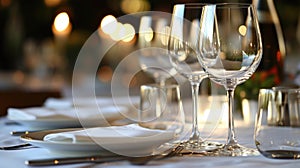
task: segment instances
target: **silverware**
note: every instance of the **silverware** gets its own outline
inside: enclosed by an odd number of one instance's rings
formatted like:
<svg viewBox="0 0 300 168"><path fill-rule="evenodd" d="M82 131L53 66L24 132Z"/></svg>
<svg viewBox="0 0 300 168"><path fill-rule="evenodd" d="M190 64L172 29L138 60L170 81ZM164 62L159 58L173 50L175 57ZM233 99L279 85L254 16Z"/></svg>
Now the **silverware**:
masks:
<svg viewBox="0 0 300 168"><path fill-rule="evenodd" d="M6 120L5 125L20 125L20 123L13 121L7 121Z"/></svg>
<svg viewBox="0 0 300 168"><path fill-rule="evenodd" d="M35 146L30 145L32 144L27 143L23 143L21 144L6 146L0 146L0 150L14 150L27 149L35 147Z"/></svg>
<svg viewBox="0 0 300 168"><path fill-rule="evenodd" d="M158 160L167 158L175 156L179 154L183 150L183 146L180 145L175 148L169 150L167 153L163 154L152 155L140 157L131 157L118 155L116 156L88 156L80 157L60 158L41 159L33 160L29 160L25 161L25 164L29 166L44 166L69 164L84 163L103 163L108 162L121 161L125 160L130 162L131 164L136 165L143 165L148 163L149 161L154 160Z"/></svg>
<svg viewBox="0 0 300 168"><path fill-rule="evenodd" d="M27 131L23 130L25 131L11 131L10 134L14 136L19 136L24 134L28 134L34 132L43 131L41 130L33 130Z"/></svg>

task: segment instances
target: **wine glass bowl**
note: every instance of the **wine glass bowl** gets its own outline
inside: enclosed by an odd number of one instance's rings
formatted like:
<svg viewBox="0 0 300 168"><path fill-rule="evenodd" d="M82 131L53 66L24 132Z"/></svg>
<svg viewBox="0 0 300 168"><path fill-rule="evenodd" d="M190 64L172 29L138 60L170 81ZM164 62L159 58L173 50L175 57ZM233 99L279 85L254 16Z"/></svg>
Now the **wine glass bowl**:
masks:
<svg viewBox="0 0 300 168"><path fill-rule="evenodd" d="M166 80L174 76L177 72L170 63L167 50L168 36L170 17L169 15L163 15L157 16L154 14L150 15L142 16L140 20L139 32L138 36L137 43L139 50L138 49L139 56L138 56L141 69L147 74L148 74L154 78L155 82L164 85Z"/></svg>
<svg viewBox="0 0 300 168"><path fill-rule="evenodd" d="M199 48L201 55L199 58L200 62L203 67L212 77L211 79L220 84L224 85L232 82L235 86L244 82L254 73L260 62L262 53L261 37L259 32L257 19L252 19L253 17L257 17L254 11L248 11L248 7L251 6L250 9L254 9L251 5L243 4L217 4L215 12L213 14L213 8L209 9L206 15L211 15L220 16L215 19L209 19L203 20L202 28L203 32L200 36L199 44Z"/></svg>
<svg viewBox="0 0 300 168"><path fill-rule="evenodd" d="M201 65L209 75L209 78L213 81L224 86L227 92L228 100L229 125L228 138L225 146L221 149L217 155L236 156L241 156L258 155L257 151L253 149L244 147L238 144L234 128L233 114L234 104L234 91L236 86L244 82L250 78L257 68L260 62L262 55L262 43L256 12L251 4L235 3L223 3L207 6L206 5L201 22L201 32L199 38L199 53L198 58Z"/></svg>

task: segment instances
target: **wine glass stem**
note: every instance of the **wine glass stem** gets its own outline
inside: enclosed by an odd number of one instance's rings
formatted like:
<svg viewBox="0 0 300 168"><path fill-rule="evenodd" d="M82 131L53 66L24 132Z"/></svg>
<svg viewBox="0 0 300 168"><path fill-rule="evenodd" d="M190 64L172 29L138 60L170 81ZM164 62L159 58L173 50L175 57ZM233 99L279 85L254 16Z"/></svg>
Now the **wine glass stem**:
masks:
<svg viewBox="0 0 300 168"><path fill-rule="evenodd" d="M227 145L236 145L237 143L235 136L234 123L233 115L234 101L234 90L236 89L232 88L234 89L227 89L228 103L228 133Z"/></svg>
<svg viewBox="0 0 300 168"><path fill-rule="evenodd" d="M190 137L190 140L200 140L200 133L198 129L198 98L199 88L200 82L191 82L192 97L193 105L193 109L192 120L193 118L192 125L192 133Z"/></svg>
<svg viewBox="0 0 300 168"><path fill-rule="evenodd" d="M162 78L155 78L155 83L159 84L159 86L164 87L165 85L165 83L166 79Z"/></svg>
<svg viewBox="0 0 300 168"><path fill-rule="evenodd" d="M161 104L162 97L160 96L162 96L160 91L159 91L157 96L156 103L156 117L159 117L161 114L162 113ZM156 78L155 81L158 85L159 83L159 85L162 89L165 85L165 79L163 78Z"/></svg>
<svg viewBox="0 0 300 168"><path fill-rule="evenodd" d="M165 86L165 80L163 79L162 78L159 82L159 83L161 87Z"/></svg>

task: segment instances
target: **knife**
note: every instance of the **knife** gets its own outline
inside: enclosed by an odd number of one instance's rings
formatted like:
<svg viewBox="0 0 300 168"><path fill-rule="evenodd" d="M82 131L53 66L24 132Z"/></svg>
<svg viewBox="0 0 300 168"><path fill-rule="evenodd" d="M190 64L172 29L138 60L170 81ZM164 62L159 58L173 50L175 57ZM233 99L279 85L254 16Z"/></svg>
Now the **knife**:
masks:
<svg viewBox="0 0 300 168"><path fill-rule="evenodd" d="M86 163L100 163L118 161L127 160L127 157L125 156L87 156L83 157L76 157L60 158L42 159L33 160L29 160L25 161L25 164L29 166L40 166L59 165L67 164Z"/></svg>
<svg viewBox="0 0 300 168"><path fill-rule="evenodd" d="M166 153L162 154L150 155L147 156L133 157L119 155L111 156L89 156L77 157L57 158L43 159L29 160L25 161L25 164L29 166L41 166L60 165L66 164L85 163L100 163L117 161L121 161L125 160L130 162L131 164L136 165L143 165L147 163L152 160L158 160L167 158L175 156L177 156L184 148L184 147L180 145L175 148L171 149L169 149Z"/></svg>
<svg viewBox="0 0 300 168"><path fill-rule="evenodd" d="M19 136L25 134L27 134L35 132L43 131L45 130L32 130L24 131L26 130L22 131L12 131L11 130L10 135L15 136Z"/></svg>

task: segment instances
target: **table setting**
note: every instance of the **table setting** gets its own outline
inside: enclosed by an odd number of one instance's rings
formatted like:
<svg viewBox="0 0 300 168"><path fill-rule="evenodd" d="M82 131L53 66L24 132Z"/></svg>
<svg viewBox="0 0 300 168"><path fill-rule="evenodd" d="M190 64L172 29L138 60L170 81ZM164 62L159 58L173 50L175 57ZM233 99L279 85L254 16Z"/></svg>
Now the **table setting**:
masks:
<svg viewBox="0 0 300 168"><path fill-rule="evenodd" d="M237 3L221 3L213 4L188 3L174 5L172 14L152 13L143 13L139 15L139 52L136 52L141 70L149 74L154 78L155 83L141 84L138 95L130 96L118 96L113 93L111 97L93 96L88 97L77 95L75 88L72 97L46 99L42 106L21 108L10 107L7 111L7 115L0 118L0 159L1 167L109 167L204 167L297 167L300 163L300 133L299 129L300 121L300 89L283 87L261 88L257 99L258 107L251 114L254 122L248 122L249 118L238 117L234 107L235 103L235 88L249 79L255 72L262 58L262 41L255 7L251 4ZM200 95L199 88L204 78L219 86L211 85L210 95ZM189 88L182 87L182 78L189 83ZM224 88L225 95L220 96L218 92L219 88ZM176 83L171 84L166 81L174 76ZM187 91L191 92L189 97L181 97ZM177 82L176 74L182 77Z"/></svg>
<svg viewBox="0 0 300 168"><path fill-rule="evenodd" d="M71 99L64 99L50 98L45 101L44 106L40 107L18 108L9 108L7 111L7 117L11 120L16 122L21 123L33 129L35 128L53 128L76 127L81 126L81 122L87 122L88 126L103 125L107 125L107 122L110 122L124 118L123 114L128 113L129 108L124 105L114 106L112 100L108 98L102 98L95 101L102 106L99 108L102 114L100 115L95 114L98 112L98 107L92 104L92 98L81 98L80 102L75 109ZM115 101L123 101L120 98ZM137 97L132 99L136 102ZM122 103L126 105L126 102ZM99 117L95 118L96 115Z"/></svg>
<svg viewBox="0 0 300 168"><path fill-rule="evenodd" d="M142 165L141 167L180 167L184 166L195 167L201 166L220 167L248 167L253 166L276 167L296 167L300 164L299 160L281 159L270 159L263 156L262 155L246 157L217 157L193 155L184 155L182 156L170 157L165 159L149 161L146 165ZM74 167L138 167L134 165L122 158L118 158L112 161L93 163L86 162L87 155L77 154L66 154L66 152L54 152L42 147L29 147L29 148L13 150L0 150L1 162L3 167L26 167L25 163L34 160L46 160L52 164L53 164L54 160L67 158L69 159L76 158L81 155L80 158L84 157L85 161L72 164L56 165L55 167L73 168ZM23 143L18 136L12 136L8 133L12 130L25 129L20 125L5 125L9 120L6 118L2 117L0 121L1 127L1 145L11 145L19 143ZM246 146L256 148L253 139L254 126L245 125L243 121L237 121L236 130L239 135L239 139L242 144ZM221 134L217 139L221 142L227 137L223 134L228 130L223 127L217 129L217 132ZM53 167L54 165L48 166L39 166L42 167ZM111 156L111 153L108 153L104 156ZM33 167L39 167L38 165ZM101 158L103 158L102 154Z"/></svg>

